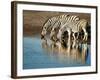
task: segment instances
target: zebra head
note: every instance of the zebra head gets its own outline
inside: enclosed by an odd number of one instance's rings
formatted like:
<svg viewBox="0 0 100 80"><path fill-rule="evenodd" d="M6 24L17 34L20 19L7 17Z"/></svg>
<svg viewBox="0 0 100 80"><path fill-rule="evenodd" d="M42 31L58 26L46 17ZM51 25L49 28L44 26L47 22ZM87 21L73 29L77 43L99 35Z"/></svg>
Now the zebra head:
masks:
<svg viewBox="0 0 100 80"><path fill-rule="evenodd" d="M41 39L43 39L47 33L48 27L49 29L50 24L49 20L45 22L42 28L41 37Z"/></svg>

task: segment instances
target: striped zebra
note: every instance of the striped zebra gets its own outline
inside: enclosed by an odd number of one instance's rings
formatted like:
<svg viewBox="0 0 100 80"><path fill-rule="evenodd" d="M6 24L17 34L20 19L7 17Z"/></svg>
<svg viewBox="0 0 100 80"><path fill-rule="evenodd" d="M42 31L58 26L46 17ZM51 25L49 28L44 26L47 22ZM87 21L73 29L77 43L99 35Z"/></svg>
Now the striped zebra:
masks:
<svg viewBox="0 0 100 80"><path fill-rule="evenodd" d="M77 22L71 24L73 25L68 25L73 27L71 27L73 34L74 37L76 36L74 34L77 33L79 34L80 31L81 33L82 29L84 33L84 37L83 40L87 40L88 36L88 34L86 30L86 29L88 25L88 21L85 19L81 19Z"/></svg>
<svg viewBox="0 0 100 80"><path fill-rule="evenodd" d="M57 33L61 27L62 29L63 26L67 26L65 30L68 32L68 35L72 34L71 33L71 29L70 31L71 28L70 27L73 27L71 26L69 27L69 24L72 25L70 24L74 23L80 20L80 18L78 16L74 15L69 15L66 17L61 18L53 25L50 35L50 39L54 41L58 40L57 39L57 36L54 36L58 34ZM61 36L59 35L58 35L59 37ZM74 35L73 36L75 39ZM69 36L69 37L70 37L71 36Z"/></svg>
<svg viewBox="0 0 100 80"><path fill-rule="evenodd" d="M57 35L55 33L57 32L55 31L58 27L58 30L61 26L62 28L62 25L66 24L64 23L74 22L79 20L79 17L75 15L64 14L62 15L52 17L45 22L43 26L41 34L41 38L45 38L46 35L49 30L51 31L50 35L50 39L54 40L54 35Z"/></svg>
<svg viewBox="0 0 100 80"><path fill-rule="evenodd" d="M42 38L44 38L46 35L48 31L52 29L54 24L61 19L65 18L70 15L68 14L62 14L64 15L54 16L50 18L46 21L45 22L42 28L41 37Z"/></svg>
<svg viewBox="0 0 100 80"><path fill-rule="evenodd" d="M79 31L80 33L83 29L84 33L84 37L83 40L87 40L88 36L88 34L86 30L87 24L88 26L88 21L84 19L80 19L80 20L73 22L66 23L63 25L62 26L59 30L58 35L57 33L57 37L61 42L62 38L62 34L66 31L68 32L69 39L72 32L73 32L74 41L76 38L75 37L75 33L78 33L79 36Z"/></svg>

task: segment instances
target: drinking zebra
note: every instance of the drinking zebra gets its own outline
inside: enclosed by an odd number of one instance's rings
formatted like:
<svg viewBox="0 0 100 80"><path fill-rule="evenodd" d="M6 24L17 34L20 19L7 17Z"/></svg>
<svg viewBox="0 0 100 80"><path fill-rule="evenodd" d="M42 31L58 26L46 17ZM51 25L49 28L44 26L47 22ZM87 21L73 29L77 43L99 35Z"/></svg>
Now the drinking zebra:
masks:
<svg viewBox="0 0 100 80"><path fill-rule="evenodd" d="M62 28L62 25L66 24L64 23L69 23L74 22L79 20L79 17L75 15L63 14L64 15L55 16L49 19L44 23L41 34L41 38L45 38L46 35L49 30L51 31L50 35L50 39L54 40L54 36L56 35L56 31L58 28L59 30L61 26Z"/></svg>
<svg viewBox="0 0 100 80"><path fill-rule="evenodd" d="M86 30L86 28L88 24L87 20L83 19L81 19L78 21L66 23L63 25L62 26L59 30L58 35L57 33L57 38L61 41L62 40L62 36L65 31L69 32L68 33L69 39L72 32L73 32L74 41L76 38L75 37L75 33L78 33L78 35L80 31L81 33L82 29L84 33L84 37L83 40L87 40L88 36L88 34Z"/></svg>
<svg viewBox="0 0 100 80"><path fill-rule="evenodd" d="M63 19L67 17L68 16L70 15L68 14L62 14L64 15L54 16L52 17L45 22L42 28L41 37L42 38L44 38L49 30L51 31L51 30L56 22L60 20L61 19Z"/></svg>
<svg viewBox="0 0 100 80"><path fill-rule="evenodd" d="M50 39L54 41L58 40L56 39L58 38L54 36L57 35L57 31L59 31L59 29L65 26L66 26L66 29L63 28L65 32L65 29L68 33L69 38L70 37L71 31L70 29L73 29L71 28L72 26L71 27L72 23L75 23L81 19L77 16L75 15L68 15L68 16L60 19L53 25L50 35ZM73 34L73 36L75 40L75 36ZM59 37L61 36L59 35L58 35ZM70 25L70 26L69 27L69 25Z"/></svg>

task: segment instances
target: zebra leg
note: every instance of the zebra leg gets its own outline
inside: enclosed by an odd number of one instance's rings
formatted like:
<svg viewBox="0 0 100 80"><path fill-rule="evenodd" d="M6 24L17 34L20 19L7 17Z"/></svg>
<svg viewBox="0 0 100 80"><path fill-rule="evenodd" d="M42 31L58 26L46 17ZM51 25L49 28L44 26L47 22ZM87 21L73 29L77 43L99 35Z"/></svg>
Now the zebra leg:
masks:
<svg viewBox="0 0 100 80"><path fill-rule="evenodd" d="M75 48L76 44L76 40L73 40L72 44L72 48Z"/></svg>
<svg viewBox="0 0 100 80"><path fill-rule="evenodd" d="M76 39L80 38L79 37L79 33L78 31Z"/></svg>
<svg viewBox="0 0 100 80"><path fill-rule="evenodd" d="M75 33L72 34L72 35L74 39L75 40L76 40Z"/></svg>
<svg viewBox="0 0 100 80"><path fill-rule="evenodd" d="M87 42L88 37L88 33L86 31L85 35L85 39Z"/></svg>
<svg viewBox="0 0 100 80"><path fill-rule="evenodd" d="M58 42L61 42L62 32L60 29L57 35L57 39L60 41Z"/></svg>
<svg viewBox="0 0 100 80"><path fill-rule="evenodd" d="M82 39L87 41L88 35L87 31L85 30L87 29L83 29L84 33L84 38Z"/></svg>
<svg viewBox="0 0 100 80"><path fill-rule="evenodd" d="M71 30L70 29L66 30L68 31L68 40L71 39Z"/></svg>

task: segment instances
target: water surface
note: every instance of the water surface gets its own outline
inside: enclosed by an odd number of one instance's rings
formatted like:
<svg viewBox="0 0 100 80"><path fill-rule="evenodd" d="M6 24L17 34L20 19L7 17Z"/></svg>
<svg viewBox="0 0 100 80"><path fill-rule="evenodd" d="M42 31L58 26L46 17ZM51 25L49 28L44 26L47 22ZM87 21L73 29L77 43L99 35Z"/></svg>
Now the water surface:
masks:
<svg viewBox="0 0 100 80"><path fill-rule="evenodd" d="M66 49L64 49L60 48L60 51L59 48L60 47L54 47L51 45L45 45L45 42L44 45L41 41L40 37L35 36L33 37L28 37L24 36L23 39L23 52L24 50L23 55L24 55L23 58L23 69L32 69L47 68L52 68L67 67L74 67L89 66L91 65L91 60L90 45L85 43L84 44L82 43L78 43L78 49L77 46L74 48L73 49L71 45L69 48L68 45Z"/></svg>

